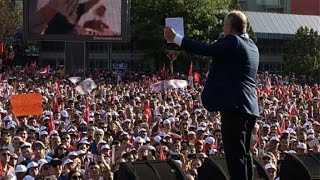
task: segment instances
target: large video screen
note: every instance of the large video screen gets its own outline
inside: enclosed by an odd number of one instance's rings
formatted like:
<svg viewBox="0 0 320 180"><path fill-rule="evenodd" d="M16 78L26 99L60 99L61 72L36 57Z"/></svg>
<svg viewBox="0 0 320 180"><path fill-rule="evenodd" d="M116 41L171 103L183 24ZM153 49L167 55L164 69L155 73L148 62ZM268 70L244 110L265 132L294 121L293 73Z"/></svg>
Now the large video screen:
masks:
<svg viewBox="0 0 320 180"><path fill-rule="evenodd" d="M129 0L24 0L24 30L25 38L32 40L44 40L48 41L52 40L57 41L105 41L127 41L129 24L128 12Z"/></svg>

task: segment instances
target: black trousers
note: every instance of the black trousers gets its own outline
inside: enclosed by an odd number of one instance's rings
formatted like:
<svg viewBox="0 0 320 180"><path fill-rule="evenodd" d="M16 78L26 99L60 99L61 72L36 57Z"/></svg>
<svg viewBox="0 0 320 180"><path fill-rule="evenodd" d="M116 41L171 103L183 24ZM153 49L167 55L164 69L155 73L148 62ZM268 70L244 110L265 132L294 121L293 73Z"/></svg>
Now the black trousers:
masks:
<svg viewBox="0 0 320 180"><path fill-rule="evenodd" d="M223 144L226 160L228 166L228 170L231 178L231 180L253 180L253 162L252 157L250 153L250 149L251 133L256 121L256 117L246 113L234 111L222 111L221 114L221 119L222 125L221 127Z"/></svg>

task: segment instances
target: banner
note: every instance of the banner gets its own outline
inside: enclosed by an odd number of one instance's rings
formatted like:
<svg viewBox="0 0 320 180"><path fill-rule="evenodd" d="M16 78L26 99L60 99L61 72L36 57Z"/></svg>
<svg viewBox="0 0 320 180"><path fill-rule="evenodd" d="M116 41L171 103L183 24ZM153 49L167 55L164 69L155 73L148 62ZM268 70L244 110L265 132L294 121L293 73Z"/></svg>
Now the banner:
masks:
<svg viewBox="0 0 320 180"><path fill-rule="evenodd" d="M187 88L186 87L188 86L188 82L186 80L174 79L170 79L172 80L168 80L160 81L156 83L152 84L152 86L151 87L153 92L159 92L171 89Z"/></svg>
<svg viewBox="0 0 320 180"><path fill-rule="evenodd" d="M22 94L12 95L10 99L10 101L12 108L13 114L18 117L20 116L37 115L42 114L43 112L42 101L42 97L40 93L33 93L31 94Z"/></svg>

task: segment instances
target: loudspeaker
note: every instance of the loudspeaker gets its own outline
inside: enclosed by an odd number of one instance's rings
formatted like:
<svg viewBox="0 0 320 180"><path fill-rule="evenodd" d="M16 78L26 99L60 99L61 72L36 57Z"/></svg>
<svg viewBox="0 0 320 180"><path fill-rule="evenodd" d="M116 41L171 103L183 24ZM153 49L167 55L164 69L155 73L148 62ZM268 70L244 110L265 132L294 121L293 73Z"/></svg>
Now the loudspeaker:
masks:
<svg viewBox="0 0 320 180"><path fill-rule="evenodd" d="M283 180L320 180L320 153L309 153L307 154L286 154L286 156L282 162L280 166L280 179Z"/></svg>
<svg viewBox="0 0 320 180"><path fill-rule="evenodd" d="M186 179L186 175L178 164L172 160L169 160L165 161L140 161L129 163L121 163L119 170L115 175L115 180L182 180Z"/></svg>
<svg viewBox="0 0 320 180"><path fill-rule="evenodd" d="M227 163L224 157L213 157L211 158L207 158L204 162L202 166L198 169L198 180L210 180L215 179L222 180L226 180L230 179L230 176L228 170ZM254 171L254 179L257 180L268 180L270 179L269 175L265 169L259 161L254 158L253 157Z"/></svg>

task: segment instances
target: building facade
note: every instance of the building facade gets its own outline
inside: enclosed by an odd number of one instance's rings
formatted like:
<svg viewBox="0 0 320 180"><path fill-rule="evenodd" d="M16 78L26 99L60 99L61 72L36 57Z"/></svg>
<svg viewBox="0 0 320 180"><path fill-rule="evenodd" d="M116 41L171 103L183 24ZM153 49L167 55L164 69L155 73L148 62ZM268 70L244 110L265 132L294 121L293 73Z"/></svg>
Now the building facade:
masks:
<svg viewBox="0 0 320 180"><path fill-rule="evenodd" d="M292 14L309 15L316 15L320 16L320 0L292 0L291 6L291 10L290 13Z"/></svg>
<svg viewBox="0 0 320 180"><path fill-rule="evenodd" d="M243 10L246 11L264 12L277 13L283 13L288 14L290 13L291 5L291 1L293 0L239 0L240 5ZM300 0L298 1L303 1L301 0Z"/></svg>

